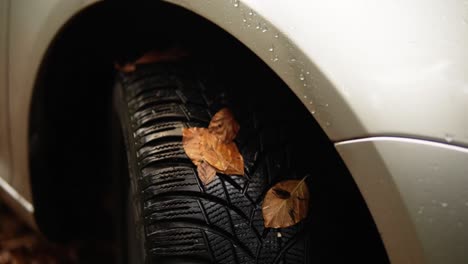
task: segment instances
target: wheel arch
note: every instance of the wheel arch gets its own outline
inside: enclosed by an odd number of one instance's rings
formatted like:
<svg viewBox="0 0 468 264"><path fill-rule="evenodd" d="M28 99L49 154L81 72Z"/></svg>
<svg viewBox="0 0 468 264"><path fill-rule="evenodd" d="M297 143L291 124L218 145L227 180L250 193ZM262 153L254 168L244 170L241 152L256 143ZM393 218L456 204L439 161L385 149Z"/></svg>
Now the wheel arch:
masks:
<svg viewBox="0 0 468 264"><path fill-rule="evenodd" d="M297 45L289 36L295 34L293 27L289 32L283 32L275 26L274 22L278 17L264 17L261 9L257 9L254 4L249 1L210 1L210 8L206 8L207 4L201 1L190 2L177 0L164 0L192 11L216 24L233 36L246 46L254 53L278 75L296 95L313 116L330 139L334 142L349 138L366 135L367 131L351 107L342 90L327 77L341 73L333 72L324 73L311 57L305 54L302 48Z"/></svg>
<svg viewBox="0 0 468 264"><path fill-rule="evenodd" d="M85 215L86 208L77 207L77 200L71 197L80 195L84 204L89 205L91 201L95 200L98 194L94 193L90 194L83 184L84 181L94 181L90 177L77 180L78 171L84 172L76 167L80 163L93 162L84 149L79 147L80 140L76 136L89 137L88 133L93 128L105 128L105 126L97 126L95 121L103 118L104 110L96 114L96 119L85 120L92 114L92 110L96 108L97 101L93 102L92 90L96 89L99 99L105 104L111 104L105 99L110 90L106 84L112 80L111 70L103 64L107 63L109 54L99 55L98 49L94 49L89 40L94 38L98 40L99 29L92 26L98 17L111 18L106 6L103 1L94 3L77 10L75 14L67 19L55 34L43 55L38 68L31 95L28 123L28 148L29 182L31 186L31 196L34 206L34 219L38 229L51 240L62 240L87 230L78 223L84 219L79 220L75 217ZM81 104L87 105L87 110L82 110ZM91 168L98 168L98 164L91 164ZM94 64L89 60L90 56L94 58ZM101 24L98 24L101 30L105 27ZM63 218L68 219L67 223L63 222ZM97 212L86 212L90 215ZM72 124L72 118L77 123ZM91 154L94 159L98 156ZM68 147L73 151L66 151ZM67 160L66 156L73 157ZM89 83L94 80L95 84ZM88 92L89 98L85 97Z"/></svg>
<svg viewBox="0 0 468 264"><path fill-rule="evenodd" d="M31 93L31 99L28 111L27 140L29 176L23 183L31 186L31 194L26 194L34 204L34 223L42 233L54 240L61 240L74 235L97 231L87 231L92 223L91 218L83 224L80 216L100 213L90 206L102 195L95 189L86 189L92 185L105 186L110 180L109 175L102 180L97 173L108 173L112 160L96 161L102 156L111 156L113 139L106 138L115 127L113 121L108 118L112 113L112 91L114 80L115 63L125 62L134 60L150 49L164 49L173 45L190 45L190 49L208 51L200 42L194 41L199 34L210 35L228 45L232 44L233 38L194 13L174 5L158 1L135 4L127 2L97 1L84 7L64 22L49 44L40 61ZM84 164L96 171L89 176L80 164ZM200 31L187 30L186 24L196 25ZM92 145L100 147L101 151L90 151ZM172 21L170 28L163 23ZM165 25L160 27L151 27L151 25ZM87 206L94 211L89 211ZM186 34L178 34L182 31Z"/></svg>
<svg viewBox="0 0 468 264"><path fill-rule="evenodd" d="M98 231L93 228L94 215L100 214L92 203L103 200L103 193L95 186L106 187L111 182L112 156L115 124L113 119L112 92L114 81L115 63L133 60L152 47L162 49L189 41L193 35L178 38L174 28L180 28L189 21L198 19L188 11L174 5L157 1L138 4L130 4L122 2L98 1L84 7L68 19L56 33L45 52L38 68L32 91L28 117L28 152L29 176L27 183L31 186L31 198L33 202L35 223L45 235L54 240L61 240L71 236L81 235ZM170 18L175 22L172 27L156 27L150 30L149 23L158 25ZM153 20L151 16L156 13L161 16ZM98 151L92 151L92 147L97 147ZM91 217L82 221L87 214Z"/></svg>
<svg viewBox="0 0 468 264"><path fill-rule="evenodd" d="M101 194L86 189L90 182L98 186L105 186L109 178L95 181L99 172L106 173L104 165L94 160L111 152L110 141L96 142L100 138L105 138L112 127L111 123L102 122L111 110L111 91L113 79L113 64L115 60L126 60L134 58L142 51L155 45L162 48L172 44L175 38L177 44L192 43L192 48L207 51L202 42L190 42L198 36L216 36L229 45L233 44L233 36L237 38L269 66L286 83L314 116L322 128L317 126L318 133L323 134L322 129L326 131L331 140L339 138L340 127L330 119L338 113L330 112L327 104L342 105L338 112L349 119L348 131L362 131L362 127L352 112L342 100L335 87L305 55L279 32L275 32L273 26L264 21L267 32L259 32L256 38L246 39L250 34L240 37L228 28L230 24L218 25L232 35L220 34L200 26L200 32L189 32L182 37L174 33L174 28L186 30L192 19L198 21L196 25L207 25L205 20L200 20L198 15L214 22L219 22L208 15L186 10L171 4L160 4L172 12L161 13L164 19L170 17L174 23L171 27L165 27L158 33L172 41L160 43L153 38L144 39L138 38L144 30L139 32L134 29L149 29L128 22L127 10L121 6L111 5L107 2L99 2L78 13L62 28L49 47L47 54L43 59L35 85L30 112L29 141L30 165L33 199L36 210L36 220L40 229L50 237L60 239L72 226L74 233L97 231L92 229L87 230L92 223L77 223L80 219L79 215L90 215L99 213L80 207L84 204L92 204ZM275 45L273 49L279 49L291 59L283 61L280 67L271 55L271 43L261 33L277 34L283 42ZM99 168L95 174L85 176L85 171L79 165L87 163L93 168ZM95 153L89 152L89 147L93 144L98 144L104 151ZM248 56L257 63L259 59L248 52ZM309 86L305 86L301 76L309 81ZM229 46L235 49L241 47L240 43ZM59 222L60 218L68 218L66 222ZM133 13L133 18L138 17L139 13ZM76 197L67 199L58 199L61 197ZM140 24L149 22L143 19ZM73 153L66 152L71 148ZM224 1L216 1L215 5ZM112 161L106 160L106 165ZM228 70L235 71L235 67Z"/></svg>

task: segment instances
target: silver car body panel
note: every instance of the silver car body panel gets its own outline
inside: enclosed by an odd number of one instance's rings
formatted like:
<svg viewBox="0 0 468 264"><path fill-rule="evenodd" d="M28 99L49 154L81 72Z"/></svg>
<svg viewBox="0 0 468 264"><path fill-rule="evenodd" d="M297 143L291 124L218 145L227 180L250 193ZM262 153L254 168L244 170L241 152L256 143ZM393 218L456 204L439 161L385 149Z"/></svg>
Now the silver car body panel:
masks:
<svg viewBox="0 0 468 264"><path fill-rule="evenodd" d="M8 82L7 65L8 51L7 40L9 24L9 0L0 0L0 176L6 184L11 180L10 167L10 151L9 144L10 140L8 123L9 119L8 114Z"/></svg>
<svg viewBox="0 0 468 264"><path fill-rule="evenodd" d="M420 263L421 256L416 255L421 248L428 263L467 263L468 231L468 149L439 143L412 139L385 137L376 137L335 143L335 146L347 165L367 202L376 223L394 263Z"/></svg>
<svg viewBox="0 0 468 264"><path fill-rule="evenodd" d="M389 0L373 1L313 0L271 1L247 0L166 0L192 11L215 23L237 38L259 56L281 77L303 102L339 150L361 190L382 234L386 248L393 263L442 263L440 257L453 253L452 263L460 263L459 247L468 247L468 242L456 235L443 237L447 246L433 244L436 237L451 219L443 215L448 211L441 203L442 209L430 211L445 221L433 221L431 226L422 223L414 212L420 209L416 203L428 201L413 200L414 197L425 197L419 185L402 185L403 179L411 182L426 171L424 150L453 154L438 156L439 168L447 168L446 173L456 173L451 184L464 181L462 173L468 164L462 162L464 155L461 147L468 146L468 119L463 116L468 112L468 8L468 2L461 0L415 0L411 1ZM7 40L0 44L0 56L7 56L8 68L4 81L0 80L0 126L8 122L9 131L0 127L0 143L11 142L0 147L1 178L25 201L31 202L28 162L28 126L31 97L39 66L49 45L59 31L72 16L96 1L76 0L45 0L41 1L15 0L9 4L9 22L0 17L0 29L8 23ZM391 147L392 140L373 143L352 140L372 136L398 136L444 142L448 145L399 140L395 140L396 147ZM429 199L454 206L460 203L447 196L453 191L435 183L426 183L438 198ZM406 155L391 155L406 144L411 151L422 155L411 155L412 164ZM372 175L383 177L387 180L380 185L372 184ZM32 222L32 215L18 197L17 202ZM459 234L466 234L466 227L461 226ZM0 0L0 8L10 1ZM376 162L364 162L366 157ZM448 170L448 165L459 166ZM3 69L0 61L0 78ZM457 211L463 218L467 215Z"/></svg>
<svg viewBox="0 0 468 264"><path fill-rule="evenodd" d="M8 109L4 109L9 116L9 142L10 152L9 173L1 176L16 193L18 198L12 206L20 213L25 216L26 221L34 225L34 221L32 216L33 208L29 208L27 204L32 202L31 188L29 179L28 134L30 106L34 84L41 63L50 44L61 28L77 13L85 7L96 1L74 0L44 0L40 1L14 0L9 5L8 37L3 41L8 48L6 62L8 62L7 79L8 92L1 89L2 95L6 93L8 97L0 100L8 100ZM4 122L5 118L1 117L0 122ZM0 150L4 151L3 145ZM2 157L1 163L5 162Z"/></svg>
<svg viewBox="0 0 468 264"><path fill-rule="evenodd" d="M371 135L394 135L429 139L468 147L468 118L464 117L468 110L468 28L468 2L464 0L420 0L406 1L384 0L377 1L361 0L350 1L338 0L296 0L292 1L226 0L222 1L194 0L168 0L197 13L219 25L249 47L271 67L300 97L333 141L364 137Z"/></svg>
<svg viewBox="0 0 468 264"><path fill-rule="evenodd" d="M11 172L10 141L10 137L8 109L9 102L8 97L8 42L7 42L9 31L9 22L10 0L0 0L0 198L11 204L27 211L25 215L30 214L33 206L21 196L10 184L12 176Z"/></svg>

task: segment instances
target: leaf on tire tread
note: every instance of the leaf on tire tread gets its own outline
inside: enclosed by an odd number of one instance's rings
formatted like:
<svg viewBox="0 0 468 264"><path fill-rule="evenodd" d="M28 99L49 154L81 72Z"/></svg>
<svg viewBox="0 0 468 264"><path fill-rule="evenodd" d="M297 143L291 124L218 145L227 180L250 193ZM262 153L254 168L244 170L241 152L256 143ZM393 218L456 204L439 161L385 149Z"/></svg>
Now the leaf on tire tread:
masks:
<svg viewBox="0 0 468 264"><path fill-rule="evenodd" d="M240 128L231 111L227 108L223 108L214 115L211 120L208 128L211 133L216 136L222 141L226 144L232 142L235 138Z"/></svg>
<svg viewBox="0 0 468 264"><path fill-rule="evenodd" d="M278 183L268 190L263 201L262 210L264 221L265 228L285 228L296 224L307 216L309 200L309 193L305 178L301 180L287 180Z"/></svg>
<svg viewBox="0 0 468 264"><path fill-rule="evenodd" d="M188 128L183 128L182 133L183 137L182 141L184 149L187 155L197 167L198 174L203 183L207 184L212 181L215 175L213 169L218 172L226 174L240 175L244 175L244 163L243 158L233 140L237 134L239 127L232 114L229 109L223 108L213 116L209 128L202 128L198 127Z"/></svg>

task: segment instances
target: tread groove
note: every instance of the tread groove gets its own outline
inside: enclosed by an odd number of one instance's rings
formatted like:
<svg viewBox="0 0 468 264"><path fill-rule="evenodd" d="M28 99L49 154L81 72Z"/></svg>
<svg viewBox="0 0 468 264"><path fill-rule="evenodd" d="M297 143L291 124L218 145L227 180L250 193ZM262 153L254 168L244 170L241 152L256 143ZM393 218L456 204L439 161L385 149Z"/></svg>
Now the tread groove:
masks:
<svg viewBox="0 0 468 264"><path fill-rule="evenodd" d="M165 221L159 221L155 223L151 224L152 227L157 226L161 227L157 229L163 230L168 229L174 229L178 227L190 228L212 233L222 237L226 239L233 245L235 245L240 248L249 256L253 259L253 253L240 241L238 239L227 232L219 228L213 226L209 226L198 222L191 219L175 219L171 222ZM157 231L148 235L151 236L158 232Z"/></svg>

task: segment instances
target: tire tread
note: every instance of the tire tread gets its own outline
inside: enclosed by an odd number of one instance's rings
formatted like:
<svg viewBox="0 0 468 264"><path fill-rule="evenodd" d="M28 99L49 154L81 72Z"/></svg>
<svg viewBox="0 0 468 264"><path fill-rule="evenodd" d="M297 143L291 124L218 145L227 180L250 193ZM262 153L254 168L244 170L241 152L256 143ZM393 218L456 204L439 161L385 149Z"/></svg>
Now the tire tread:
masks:
<svg viewBox="0 0 468 264"><path fill-rule="evenodd" d="M218 105L217 99L222 97L213 98L213 94L225 92L210 90L199 81L192 66L174 64L156 64L137 68L135 72L128 74L120 74L119 79L123 92L124 114L128 115L127 140L134 150L130 159L136 162L136 176L132 174L136 199L140 202L142 223L145 233L147 258L153 263L165 262L178 263L188 263L198 261L197 263L272 263L281 250L300 230L300 225L291 228L281 229L282 239L278 239L276 233L264 231L260 205L262 195L283 170L278 168L278 163L283 168L288 168L287 156L276 150L283 142L281 132L258 123L259 118L255 111L247 119L236 141L245 160L245 177L218 174L214 181L205 186L198 179L196 168L184 152L182 142L182 129L197 126L207 126ZM292 243L300 246L291 246L284 263L304 263L305 249L301 243Z"/></svg>

